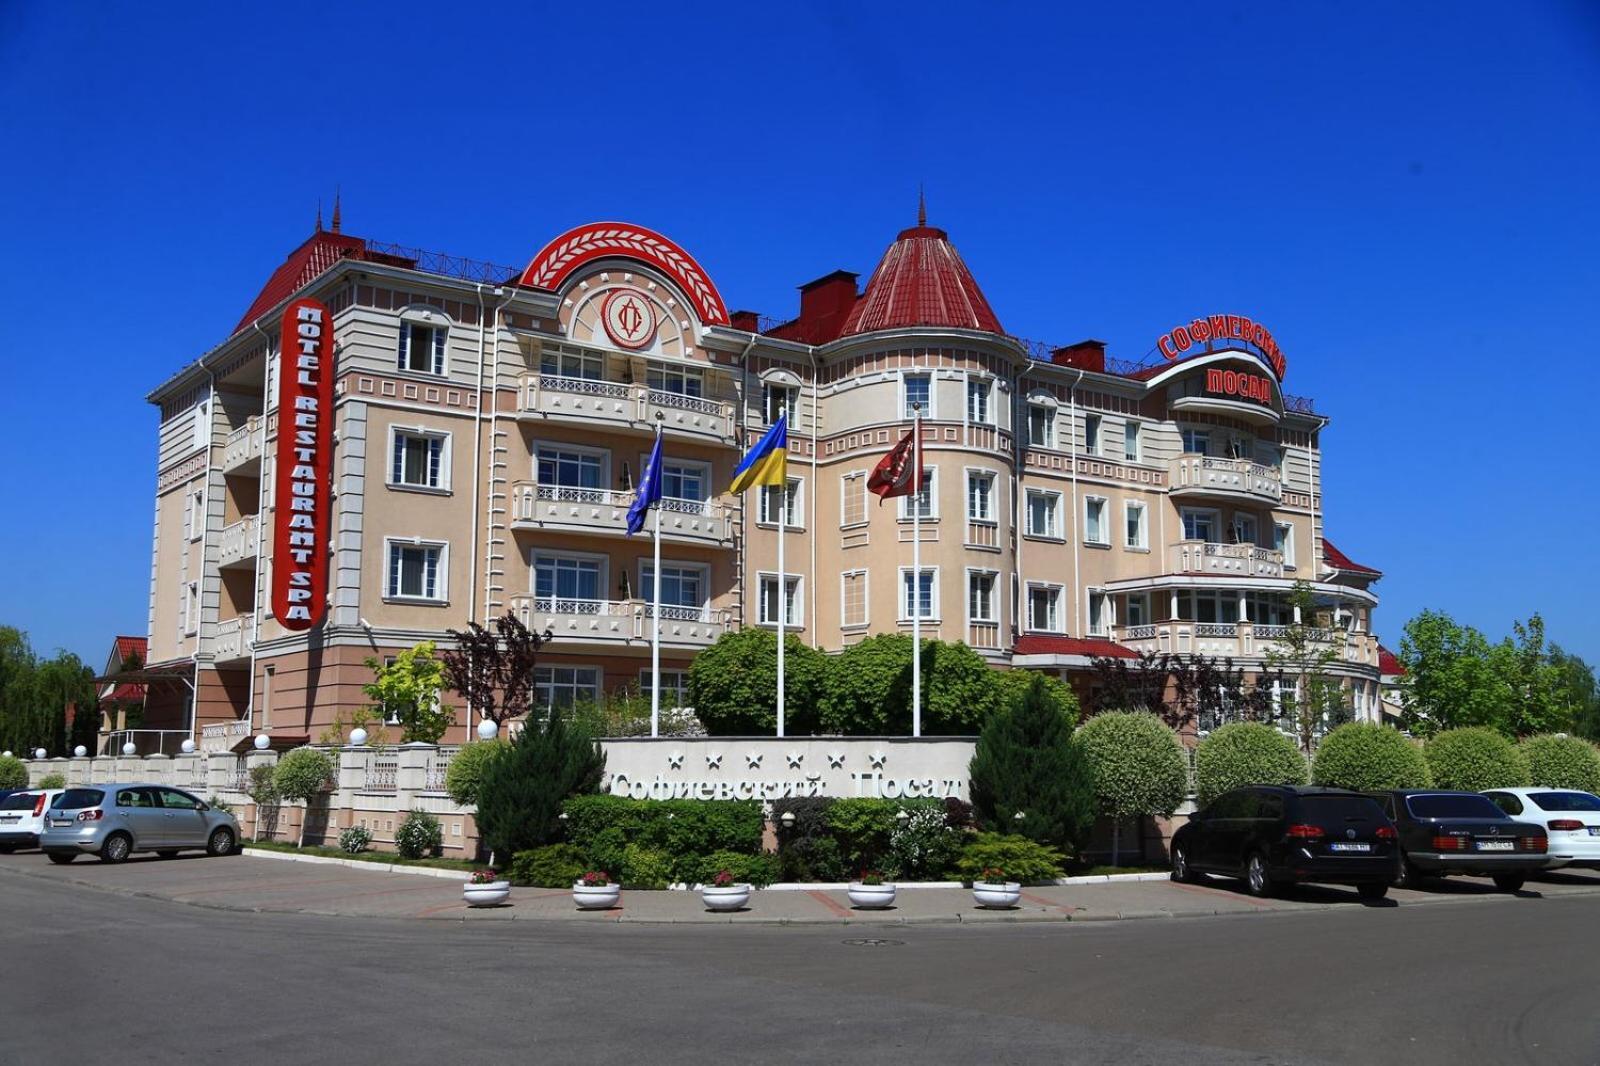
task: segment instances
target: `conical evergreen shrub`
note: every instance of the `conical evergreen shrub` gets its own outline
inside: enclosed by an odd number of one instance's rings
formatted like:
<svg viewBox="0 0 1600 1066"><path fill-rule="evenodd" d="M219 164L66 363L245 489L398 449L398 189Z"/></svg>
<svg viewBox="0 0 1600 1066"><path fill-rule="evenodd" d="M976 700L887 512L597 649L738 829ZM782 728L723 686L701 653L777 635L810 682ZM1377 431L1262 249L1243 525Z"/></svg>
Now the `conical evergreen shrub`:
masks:
<svg viewBox="0 0 1600 1066"><path fill-rule="evenodd" d="M559 838L561 805L570 796L597 791L606 760L598 743L584 731L564 722L557 713L549 713L543 722L530 721L505 750L484 766L478 792L477 824L484 842L500 860L508 862L518 852L547 844Z"/></svg>
<svg viewBox="0 0 1600 1066"><path fill-rule="evenodd" d="M982 730L969 766L970 787L975 814L984 827L1001 833L1020 834L1042 844L1077 846L1088 835L1094 820L1094 791L1083 751L1072 741L1077 706L1062 700L1037 677L1018 701L991 716Z"/></svg>

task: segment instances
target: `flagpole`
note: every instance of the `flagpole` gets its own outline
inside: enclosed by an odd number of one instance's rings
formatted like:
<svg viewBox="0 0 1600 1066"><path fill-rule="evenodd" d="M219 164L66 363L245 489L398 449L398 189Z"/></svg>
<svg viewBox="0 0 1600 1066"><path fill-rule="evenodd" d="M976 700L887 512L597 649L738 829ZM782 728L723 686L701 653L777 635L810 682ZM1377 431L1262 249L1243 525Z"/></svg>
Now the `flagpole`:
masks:
<svg viewBox="0 0 1600 1066"><path fill-rule="evenodd" d="M786 474L780 487L778 525L777 567L778 571L777 594L777 641L776 736L782 739L785 735L785 628L787 608L787 578L785 566L785 539L788 503L787 481ZM780 418L784 418L787 413L786 406L780 413Z"/></svg>
<svg viewBox="0 0 1600 1066"><path fill-rule="evenodd" d="M920 495L922 488L921 450L922 446L920 429L921 405L917 403L912 406L914 411L912 460L913 464L913 484L917 487L910 497L913 514L913 574L912 597L913 635L913 694L912 736L921 737L921 624L920 510Z"/></svg>
<svg viewBox="0 0 1600 1066"><path fill-rule="evenodd" d="M654 508L653 549L651 668L652 689L651 698L651 738L659 737L660 695L660 625L662 574L661 553L661 502L658 498ZM656 448L658 455L662 436L662 415L657 411ZM658 485L661 474L659 469L652 472Z"/></svg>

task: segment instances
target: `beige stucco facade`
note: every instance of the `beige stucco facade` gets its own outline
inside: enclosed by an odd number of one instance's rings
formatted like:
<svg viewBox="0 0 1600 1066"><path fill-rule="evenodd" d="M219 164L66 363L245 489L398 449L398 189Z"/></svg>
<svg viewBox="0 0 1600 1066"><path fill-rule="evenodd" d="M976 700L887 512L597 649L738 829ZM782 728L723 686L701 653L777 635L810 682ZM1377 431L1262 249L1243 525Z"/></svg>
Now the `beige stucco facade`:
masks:
<svg viewBox="0 0 1600 1066"><path fill-rule="evenodd" d="M780 405L790 411L789 475L795 494L784 542L795 633L830 652L875 633L911 630L913 527L905 499L881 503L866 490L871 469L908 431L919 399L930 500L920 524L927 635L967 642L995 663L1082 676L1090 655L1113 648L1222 655L1256 665L1288 619L1287 594L1296 579L1311 583L1359 712L1378 714L1374 573L1324 549L1320 436L1327 419L1282 393L1270 365L1247 344L1222 343L1174 363L1118 372L1093 341L1044 356L996 330L897 326L806 344L739 314L717 322L691 273L627 252L595 258L563 274L555 288L475 281L393 256L344 256L308 278L150 396L161 412L149 624L149 662L194 668L193 729L205 748L231 747L253 732L310 740L364 702L365 661L509 611L555 636L541 682L554 699L648 683L650 536L625 536L626 513L658 424L670 468L662 517L664 687L676 689L694 654L730 628L775 624L779 500L726 492L734 467ZM285 631L269 612L280 306L295 294L320 298L333 312L337 411L327 617L309 632ZM628 315L623 345L605 324L620 301ZM1263 384L1244 400L1220 386L1247 378ZM172 700L162 714L182 729L192 709Z"/></svg>

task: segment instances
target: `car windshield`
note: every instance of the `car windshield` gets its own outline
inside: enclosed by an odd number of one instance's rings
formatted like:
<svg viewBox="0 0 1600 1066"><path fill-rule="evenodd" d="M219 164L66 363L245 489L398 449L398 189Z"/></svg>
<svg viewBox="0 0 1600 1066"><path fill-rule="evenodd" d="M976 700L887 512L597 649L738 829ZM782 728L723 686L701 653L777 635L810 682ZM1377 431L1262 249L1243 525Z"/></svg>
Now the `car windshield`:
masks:
<svg viewBox="0 0 1600 1066"><path fill-rule="evenodd" d="M1600 798L1590 793L1571 791L1529 793L1529 798L1545 811L1560 812L1600 812Z"/></svg>
<svg viewBox="0 0 1600 1066"><path fill-rule="evenodd" d="M54 809L69 810L87 808L100 805L104 798L104 792L99 790L75 788L64 791L54 804Z"/></svg>
<svg viewBox="0 0 1600 1066"><path fill-rule="evenodd" d="M1412 814L1420 818L1489 818L1505 820L1509 817L1495 803L1484 796L1473 794L1425 794L1408 797L1407 803Z"/></svg>
<svg viewBox="0 0 1600 1066"><path fill-rule="evenodd" d="M31 810L36 803L38 794L22 792L11 795L0 801L0 810Z"/></svg>

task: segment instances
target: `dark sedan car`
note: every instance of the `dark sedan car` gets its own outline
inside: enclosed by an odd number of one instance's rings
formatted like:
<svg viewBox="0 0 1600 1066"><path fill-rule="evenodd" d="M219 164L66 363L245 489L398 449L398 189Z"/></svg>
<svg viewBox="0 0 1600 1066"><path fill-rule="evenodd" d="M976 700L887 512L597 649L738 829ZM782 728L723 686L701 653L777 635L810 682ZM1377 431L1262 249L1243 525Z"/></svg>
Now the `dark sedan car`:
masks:
<svg viewBox="0 0 1600 1066"><path fill-rule="evenodd" d="M1371 794L1395 825L1400 837L1400 853L1396 866L1395 884L1415 888L1428 877L1456 874L1490 876L1499 890L1513 893L1523 888L1527 875L1549 866L1547 830L1536 822L1515 821L1491 800L1478 793L1431 790L1399 790Z"/></svg>
<svg viewBox="0 0 1600 1066"><path fill-rule="evenodd" d="M1368 796L1345 790L1298 786L1250 786L1222 794L1175 832L1171 847L1173 880L1183 882L1198 880L1203 874L1214 873L1243 878L1250 893L1257 896L1269 896L1279 887L1298 882L1354 884L1364 899L1381 899L1386 894L1394 868L1396 829Z"/></svg>

